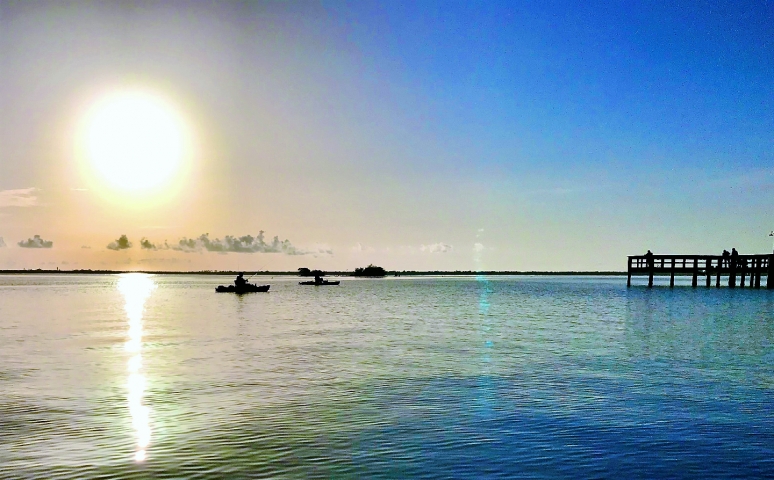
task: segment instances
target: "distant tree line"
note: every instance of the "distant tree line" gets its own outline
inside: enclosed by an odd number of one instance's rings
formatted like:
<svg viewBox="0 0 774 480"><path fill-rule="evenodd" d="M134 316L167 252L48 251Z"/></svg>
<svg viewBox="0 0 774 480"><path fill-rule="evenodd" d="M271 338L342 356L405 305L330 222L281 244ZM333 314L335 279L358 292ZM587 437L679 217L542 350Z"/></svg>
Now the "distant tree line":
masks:
<svg viewBox="0 0 774 480"><path fill-rule="evenodd" d="M326 272L319 270L310 270L309 268L303 267L302 268L298 268L298 275L302 277L324 276Z"/></svg>
<svg viewBox="0 0 774 480"><path fill-rule="evenodd" d="M384 268L371 264L366 267L356 268L351 274L357 277L382 277L386 276L388 272ZM302 268L298 268L298 275L302 277L324 276L326 273L320 270L312 270L303 266ZM334 272L337 274L345 274L345 272Z"/></svg>
<svg viewBox="0 0 774 480"><path fill-rule="evenodd" d="M357 277L384 277L387 273L384 268L377 266L372 265L374 264L370 264L366 267L362 268L356 268L353 275Z"/></svg>

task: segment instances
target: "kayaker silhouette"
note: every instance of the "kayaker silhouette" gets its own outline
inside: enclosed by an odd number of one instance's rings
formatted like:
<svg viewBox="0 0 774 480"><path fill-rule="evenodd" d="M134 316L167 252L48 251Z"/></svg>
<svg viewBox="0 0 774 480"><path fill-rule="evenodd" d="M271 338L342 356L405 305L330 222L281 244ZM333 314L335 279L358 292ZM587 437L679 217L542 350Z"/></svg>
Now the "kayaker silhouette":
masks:
<svg viewBox="0 0 774 480"><path fill-rule="evenodd" d="M321 275L317 274L315 276L315 284L322 284L323 281Z"/></svg>
<svg viewBox="0 0 774 480"><path fill-rule="evenodd" d="M242 287L247 284L247 279L246 281L243 277L244 273L239 273L234 282L236 287Z"/></svg>

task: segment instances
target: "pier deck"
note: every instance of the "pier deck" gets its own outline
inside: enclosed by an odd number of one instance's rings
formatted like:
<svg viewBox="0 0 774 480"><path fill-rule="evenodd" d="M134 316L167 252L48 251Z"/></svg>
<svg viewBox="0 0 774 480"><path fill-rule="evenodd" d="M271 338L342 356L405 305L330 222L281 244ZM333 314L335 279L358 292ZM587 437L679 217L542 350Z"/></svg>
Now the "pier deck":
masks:
<svg viewBox="0 0 774 480"><path fill-rule="evenodd" d="M651 255L628 256L627 287L631 287L632 275L648 275L648 287L652 287L654 275L670 276L670 287L674 287L674 275L690 275L692 279L692 287L697 287L700 278L704 279L705 286L709 287L714 283L715 287L721 287L721 277L727 277L727 287L732 288L737 287L737 278L739 282L738 287L761 288L761 277L766 277L765 288L774 290L774 254L757 254L753 255L722 256L718 255Z"/></svg>

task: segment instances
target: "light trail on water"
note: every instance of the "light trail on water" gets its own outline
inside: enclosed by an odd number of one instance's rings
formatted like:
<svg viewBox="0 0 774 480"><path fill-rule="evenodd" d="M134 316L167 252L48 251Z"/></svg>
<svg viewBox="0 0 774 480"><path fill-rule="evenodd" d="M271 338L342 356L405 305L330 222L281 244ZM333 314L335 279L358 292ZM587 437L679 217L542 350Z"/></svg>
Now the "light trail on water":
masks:
<svg viewBox="0 0 774 480"><path fill-rule="evenodd" d="M476 278L479 289L478 314L481 322L480 331L482 342L482 351L481 358L482 366L480 382L480 401L483 414L487 415L491 412L494 395L494 389L491 376L491 371L492 351L494 344L491 338L491 332L492 328L491 321L489 314L490 305L489 296L492 290L488 278L480 272L484 271L482 258L485 248L483 244L479 241L484 229L479 229L476 236L476 242L473 248L474 255L473 258L477 273Z"/></svg>
<svg viewBox="0 0 774 480"><path fill-rule="evenodd" d="M144 305L151 292L156 288L156 284L149 275L141 274L125 274L120 276L118 283L118 289L125 298L125 309L128 319L128 339L125 344L125 348L131 355L128 361L127 368L129 374L127 382L128 393L127 397L129 410L136 439L134 458L136 462L143 462L146 458L151 439L150 416L150 409L143 404L143 397L147 384L147 380L142 369L143 364L142 353L143 318Z"/></svg>

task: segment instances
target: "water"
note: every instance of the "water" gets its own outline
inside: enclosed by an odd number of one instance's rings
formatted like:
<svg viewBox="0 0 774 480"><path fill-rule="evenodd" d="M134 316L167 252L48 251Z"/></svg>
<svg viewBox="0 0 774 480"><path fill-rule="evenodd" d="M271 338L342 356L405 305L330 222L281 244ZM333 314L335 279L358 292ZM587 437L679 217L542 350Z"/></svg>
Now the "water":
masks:
<svg viewBox="0 0 774 480"><path fill-rule="evenodd" d="M0 276L0 478L687 478L774 477L774 292L699 288L625 288L625 277L393 278L378 280L344 279L340 287L300 287L295 278L258 279L273 286L268 294L214 294L214 286L232 279L212 276L28 276Z"/></svg>

